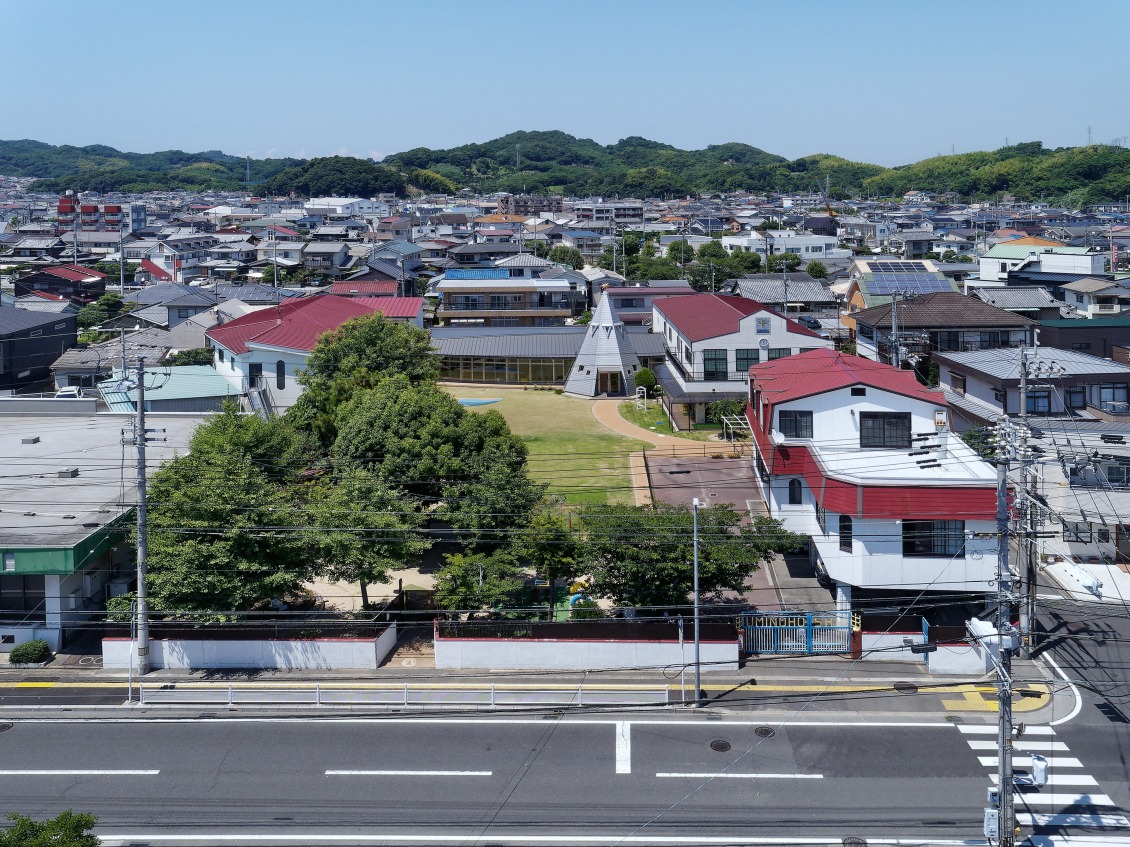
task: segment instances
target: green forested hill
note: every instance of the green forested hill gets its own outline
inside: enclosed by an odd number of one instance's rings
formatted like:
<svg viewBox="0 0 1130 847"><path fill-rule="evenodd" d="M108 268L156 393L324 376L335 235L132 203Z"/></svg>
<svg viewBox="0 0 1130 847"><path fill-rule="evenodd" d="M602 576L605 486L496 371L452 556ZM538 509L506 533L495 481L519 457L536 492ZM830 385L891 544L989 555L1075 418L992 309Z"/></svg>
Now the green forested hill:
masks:
<svg viewBox="0 0 1130 847"><path fill-rule="evenodd" d="M940 192L954 191L964 198L990 198L1007 192L1024 199L1045 199L1073 206L1130 196L1130 150L1108 145L1046 150L1040 142L1028 142L990 151L936 157L894 168L855 162L825 152L791 160L742 143L725 143L690 151L635 136L607 146L558 131L516 132L487 142L440 150L417 148L386 157L381 163L347 157L251 160L251 180L257 192L275 194L374 194L385 191L402 194L410 188L443 192L465 187L476 191L545 192L651 197L671 197L722 191L810 191L828 179L833 196L899 196L912 189ZM0 141L0 174L41 177L33 187L43 191L100 190L236 189L246 184L246 160L216 151L197 153L170 151L145 154L125 153L106 146L54 146L34 141Z"/></svg>
<svg viewBox="0 0 1130 847"><path fill-rule="evenodd" d="M176 150L143 154L123 152L103 145L76 147L68 145L56 146L30 140L0 141L0 173L9 176L28 176L41 178L33 185L36 190L49 191L80 190L119 191L236 189L246 183L248 160L253 184L286 168L302 164L299 159L246 159L214 151L192 153Z"/></svg>

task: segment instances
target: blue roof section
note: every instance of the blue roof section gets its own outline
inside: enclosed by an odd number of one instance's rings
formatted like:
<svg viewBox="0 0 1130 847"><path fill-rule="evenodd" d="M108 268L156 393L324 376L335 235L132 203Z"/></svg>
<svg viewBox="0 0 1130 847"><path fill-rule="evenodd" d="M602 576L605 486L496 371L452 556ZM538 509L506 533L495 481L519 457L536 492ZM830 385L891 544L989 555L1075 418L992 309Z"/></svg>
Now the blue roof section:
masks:
<svg viewBox="0 0 1130 847"><path fill-rule="evenodd" d="M444 275L446 279L453 280L486 280L507 279L511 278L507 269L491 268L451 268L446 271Z"/></svg>

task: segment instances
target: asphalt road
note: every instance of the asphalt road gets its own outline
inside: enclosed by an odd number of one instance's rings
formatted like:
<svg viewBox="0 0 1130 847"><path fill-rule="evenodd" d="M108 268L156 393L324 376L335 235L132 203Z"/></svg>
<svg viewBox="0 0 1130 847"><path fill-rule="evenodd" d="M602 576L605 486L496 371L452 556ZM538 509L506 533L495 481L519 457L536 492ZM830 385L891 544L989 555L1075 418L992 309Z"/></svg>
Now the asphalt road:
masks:
<svg viewBox="0 0 1130 847"><path fill-rule="evenodd" d="M277 835L302 843L419 843L522 844L553 836L567 843L700 843L739 844L766 837L911 837L943 841L978 837L987 775L960 729L939 719L928 726L777 726L772 733L752 721L593 722L554 720L461 720L438 722L406 719L367 721L18 722L0 734L0 792L7 810L44 817L68 808L97 814L100 834L111 843L152 844L188 843L202 836L214 843L251 843L253 835Z"/></svg>
<svg viewBox="0 0 1130 847"><path fill-rule="evenodd" d="M1041 601L1038 620L1043 631L1040 650L1054 661L1074 684L1081 698L1078 714L1056 727L1058 734L1085 760L1106 792L1123 808L1130 808L1130 607L1120 604L1049 601ZM1067 718L1070 711L1052 718Z"/></svg>

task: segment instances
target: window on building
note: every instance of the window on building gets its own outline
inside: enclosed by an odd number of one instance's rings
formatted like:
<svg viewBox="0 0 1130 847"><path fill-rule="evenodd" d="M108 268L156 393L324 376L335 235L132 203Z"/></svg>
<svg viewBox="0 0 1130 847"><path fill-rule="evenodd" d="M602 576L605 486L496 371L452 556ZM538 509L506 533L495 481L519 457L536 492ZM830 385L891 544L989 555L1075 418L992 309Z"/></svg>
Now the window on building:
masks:
<svg viewBox="0 0 1130 847"><path fill-rule="evenodd" d="M801 505L803 501L802 494L803 489L801 480L793 478L788 481L788 501L789 505Z"/></svg>
<svg viewBox="0 0 1130 847"><path fill-rule="evenodd" d="M1104 383L1099 386L1099 395L1100 403L1104 405L1115 403L1120 403L1124 404L1128 402L1128 386L1124 383Z"/></svg>
<svg viewBox="0 0 1130 847"><path fill-rule="evenodd" d="M771 323L771 319L767 317L758 317L755 321L756 334L770 334L772 325Z"/></svg>
<svg viewBox="0 0 1130 847"><path fill-rule="evenodd" d="M965 521L909 521L902 521L903 556L929 557L956 557L964 554Z"/></svg>
<svg viewBox="0 0 1130 847"><path fill-rule="evenodd" d="M851 552L853 543L853 530L852 517L842 514L839 518L839 548L844 551Z"/></svg>
<svg viewBox="0 0 1130 847"><path fill-rule="evenodd" d="M1051 396L1050 391L1030 391L1027 392L1026 406L1028 414L1049 414L1051 410Z"/></svg>
<svg viewBox="0 0 1130 847"><path fill-rule="evenodd" d="M873 327L865 325L857 325L857 334L861 337L870 340L874 340L874 331Z"/></svg>
<svg viewBox="0 0 1130 847"><path fill-rule="evenodd" d="M708 349L703 351L704 380L726 380L728 371L728 351L724 349Z"/></svg>
<svg viewBox="0 0 1130 847"><path fill-rule="evenodd" d="M15 556L13 552L4 552L2 556L3 566L3 571L7 572L11 572L15 571Z"/></svg>
<svg viewBox="0 0 1130 847"><path fill-rule="evenodd" d="M853 386L850 390L850 396L867 396L866 387L862 386Z"/></svg>
<svg viewBox="0 0 1130 847"><path fill-rule="evenodd" d="M802 438L809 439L813 438L813 413L809 411L789 410L782 410L778 414L779 431L787 438Z"/></svg>
<svg viewBox="0 0 1130 847"><path fill-rule="evenodd" d="M1104 470L1104 474L1108 482L1112 485L1124 486L1130 483L1130 467L1119 465L1107 465Z"/></svg>
<svg viewBox="0 0 1130 847"><path fill-rule="evenodd" d="M1071 349L1080 351L1085 350L1089 350L1091 346L1090 342L1073 342L1071 345Z"/></svg>
<svg viewBox="0 0 1130 847"><path fill-rule="evenodd" d="M1111 536L1109 528L1105 527L1101 527L1096 530L1095 536L1098 543L1104 543L1109 544L1111 540Z"/></svg>
<svg viewBox="0 0 1130 847"><path fill-rule="evenodd" d="M278 391L284 390L286 386L286 368L284 360L278 360L276 363L276 383Z"/></svg>
<svg viewBox="0 0 1130 847"><path fill-rule="evenodd" d="M909 448L911 439L911 413L867 412L861 412L860 417L860 448Z"/></svg>
<svg viewBox="0 0 1130 847"><path fill-rule="evenodd" d="M1065 403L1068 409L1083 409L1086 405L1086 392L1085 387L1081 386L1068 388L1065 393Z"/></svg>
<svg viewBox="0 0 1130 847"><path fill-rule="evenodd" d="M768 360L771 361L787 357L792 353L791 348L770 348L768 351Z"/></svg>
<svg viewBox="0 0 1130 847"><path fill-rule="evenodd" d="M817 522L822 534L827 535L826 509L822 506L817 506L816 513Z"/></svg>
<svg viewBox="0 0 1130 847"><path fill-rule="evenodd" d="M737 372L746 373L750 367L759 363L760 358L758 349L737 349L735 352L735 364Z"/></svg>
<svg viewBox="0 0 1130 847"><path fill-rule="evenodd" d="M1063 537L1064 541L1083 543L1092 543L1092 530L1090 522L1065 522L1063 529Z"/></svg>
<svg viewBox="0 0 1130 847"><path fill-rule="evenodd" d="M1078 304L1084 303L1084 298L1082 294L1078 293L1073 293L1074 302Z"/></svg>
<svg viewBox="0 0 1130 847"><path fill-rule="evenodd" d="M952 389L957 393L963 395L966 393L966 376L950 372L950 381Z"/></svg>

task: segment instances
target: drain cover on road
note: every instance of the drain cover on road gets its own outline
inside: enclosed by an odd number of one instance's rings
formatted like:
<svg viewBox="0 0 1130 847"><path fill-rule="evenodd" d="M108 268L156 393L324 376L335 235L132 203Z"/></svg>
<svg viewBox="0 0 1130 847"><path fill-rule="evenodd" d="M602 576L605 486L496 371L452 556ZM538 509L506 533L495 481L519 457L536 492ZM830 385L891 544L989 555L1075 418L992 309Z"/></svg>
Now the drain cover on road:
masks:
<svg viewBox="0 0 1130 847"><path fill-rule="evenodd" d="M760 738L768 738L775 735L775 731L773 728L766 726L759 726L754 731L755 735Z"/></svg>
<svg viewBox="0 0 1130 847"><path fill-rule="evenodd" d="M868 847L868 843L866 839L858 837L846 837L842 839L842 847Z"/></svg>
<svg viewBox="0 0 1130 847"><path fill-rule="evenodd" d="M915 684L907 682L895 682L893 688L896 692L908 694L918 692L918 688Z"/></svg>
<svg viewBox="0 0 1130 847"><path fill-rule="evenodd" d="M0 732L5 732L13 728L13 724L9 722L0 723Z"/></svg>
<svg viewBox="0 0 1130 847"><path fill-rule="evenodd" d="M726 752L731 749L731 745L728 741L722 740L715 740L710 743L710 748L717 752Z"/></svg>

